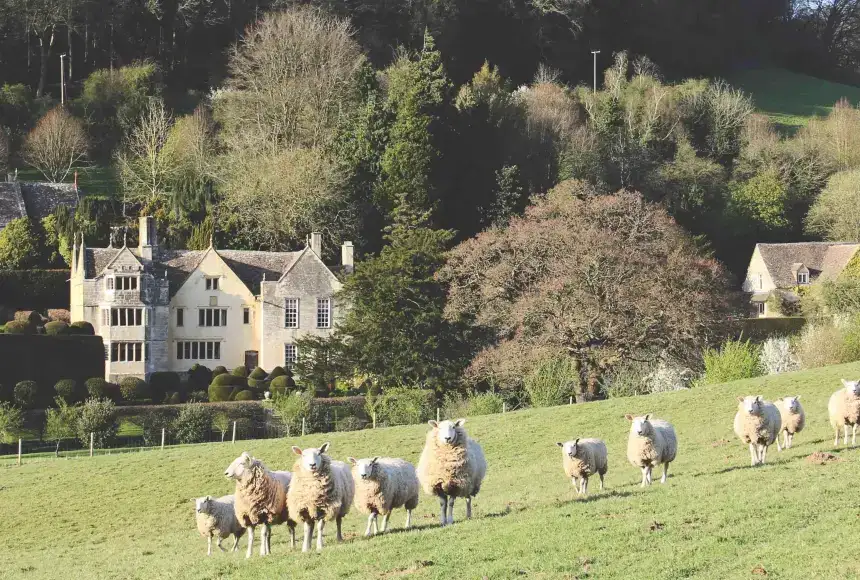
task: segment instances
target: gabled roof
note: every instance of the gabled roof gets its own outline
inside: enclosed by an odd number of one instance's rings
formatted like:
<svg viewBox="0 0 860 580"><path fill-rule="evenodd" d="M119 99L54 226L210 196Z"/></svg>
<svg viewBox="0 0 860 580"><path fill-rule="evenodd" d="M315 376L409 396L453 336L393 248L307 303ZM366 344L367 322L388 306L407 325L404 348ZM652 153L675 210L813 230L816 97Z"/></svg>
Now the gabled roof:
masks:
<svg viewBox="0 0 860 580"><path fill-rule="evenodd" d="M65 205L71 208L76 207L78 200L78 194L73 184L54 183L18 182L0 182L0 231L12 220L25 217L29 217L35 220L40 220L48 216L60 205Z"/></svg>
<svg viewBox="0 0 860 580"><path fill-rule="evenodd" d="M26 217L26 210L19 182L0 182L0 230L6 227L7 224L15 219Z"/></svg>
<svg viewBox="0 0 860 580"><path fill-rule="evenodd" d="M801 264L808 269L812 278L832 279L838 276L860 247L859 243L841 242L801 242L799 243L769 244L756 244L758 249L776 287L781 288L792 287L796 285L796 265Z"/></svg>
<svg viewBox="0 0 860 580"><path fill-rule="evenodd" d="M106 267L116 256L120 252L121 248L85 248L85 264L84 266L85 278L94 278L100 275Z"/></svg>

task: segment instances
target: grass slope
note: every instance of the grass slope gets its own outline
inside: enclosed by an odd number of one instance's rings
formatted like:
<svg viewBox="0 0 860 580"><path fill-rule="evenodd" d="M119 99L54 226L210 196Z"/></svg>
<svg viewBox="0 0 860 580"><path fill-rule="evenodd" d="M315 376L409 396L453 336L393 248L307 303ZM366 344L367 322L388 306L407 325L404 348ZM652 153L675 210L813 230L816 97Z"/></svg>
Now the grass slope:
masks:
<svg viewBox="0 0 860 580"><path fill-rule="evenodd" d="M290 444L309 446L331 440L333 457L395 454L417 462L427 428L416 426L278 440L199 445L166 451L41 462L0 469L0 511L5 521L0 534L0 569L4 578L123 578L174 579L294 577L301 578L685 578L747 578L766 571L769 578L858 578L860 561L845 553L859 514L854 486L860 454L857 449L836 449L839 461L822 466L803 461L813 451L833 448L825 409L829 395L840 386L839 378L860 376L860 363L666 394L473 418L466 423L470 434L483 444L491 467L483 489L475 502L476 518L464 522L462 500L456 506L454 528L437 527L438 502L424 496L415 513L418 529L401 533L404 513L395 514L391 522L396 532L367 541L360 537L365 519L353 511L345 523L346 542L340 546L330 540L323 554L288 553L285 529L274 528L272 557L245 561L241 553L205 556L205 542L194 529L191 497L229 493L233 489L222 474L229 462L246 448L276 469L291 468ZM793 449L779 455L774 448L765 467L750 469L748 450L731 434L736 395L761 394L769 398L800 393L809 418ZM680 451L668 484L639 489L640 472L625 460L627 413L649 412L672 421L678 430ZM605 437L611 457L606 490L578 500L562 472L560 452L553 443L576 436Z"/></svg>
<svg viewBox="0 0 860 580"><path fill-rule="evenodd" d="M740 72L728 77L728 82L752 95L756 107L771 118L773 122L787 130L791 131L805 125L810 117L828 115L834 104L842 98L846 98L853 104L860 102L860 87L851 86L827 81L782 69L755 69Z"/></svg>

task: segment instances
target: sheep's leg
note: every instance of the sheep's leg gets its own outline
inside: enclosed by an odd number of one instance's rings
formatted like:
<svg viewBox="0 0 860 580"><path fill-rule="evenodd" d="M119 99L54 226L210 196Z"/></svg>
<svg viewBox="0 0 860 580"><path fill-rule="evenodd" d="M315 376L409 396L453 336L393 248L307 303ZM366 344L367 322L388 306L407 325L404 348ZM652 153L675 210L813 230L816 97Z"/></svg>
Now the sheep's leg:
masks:
<svg viewBox="0 0 860 580"><path fill-rule="evenodd" d="M647 470L648 470L647 466L646 466L642 468L642 478L641 487L645 487L647 484Z"/></svg>
<svg viewBox="0 0 860 580"><path fill-rule="evenodd" d="M207 539L207 556L211 556L212 552L212 537L211 532Z"/></svg>
<svg viewBox="0 0 860 580"><path fill-rule="evenodd" d="M762 466L765 462L768 448L768 445L764 444L765 445L762 445L761 458L761 462Z"/></svg>
<svg viewBox="0 0 860 580"><path fill-rule="evenodd" d="M373 525L373 531L374 535L379 533L378 517L378 513L374 518Z"/></svg>
<svg viewBox="0 0 860 580"><path fill-rule="evenodd" d="M577 492L578 494L579 490L579 483L577 478L575 477L571 477L571 482L574 488Z"/></svg>
<svg viewBox="0 0 860 580"><path fill-rule="evenodd" d="M472 498L473 497L469 496L465 499L466 505L466 517L467 519L471 519L472 515Z"/></svg>
<svg viewBox="0 0 860 580"><path fill-rule="evenodd" d="M343 542L342 529L342 522L343 516L336 516L336 538L337 542Z"/></svg>
<svg viewBox="0 0 860 580"><path fill-rule="evenodd" d="M410 529L411 527L411 522L412 510L410 509L406 509L407 515L405 525L405 529Z"/></svg>
<svg viewBox="0 0 860 580"><path fill-rule="evenodd" d="M587 495L588 483L588 477L583 477L581 486L582 488L582 495Z"/></svg>
<svg viewBox="0 0 860 580"><path fill-rule="evenodd" d="M603 473L599 473L600 481L600 491L603 491L604 489L604 480L605 474Z"/></svg>
<svg viewBox="0 0 860 580"><path fill-rule="evenodd" d="M788 447L789 449L792 448L793 444L793 438L794 434L788 434L787 432L788 438Z"/></svg>
<svg viewBox="0 0 860 580"><path fill-rule="evenodd" d="M843 428L843 445L847 446L848 438L848 425L844 423Z"/></svg>
<svg viewBox="0 0 860 580"><path fill-rule="evenodd" d="M290 536L290 550L294 550L296 546L296 527L294 526L289 526Z"/></svg>
<svg viewBox="0 0 860 580"><path fill-rule="evenodd" d="M447 520L447 524L454 524L454 519L453 515L455 498L453 495L448 497Z"/></svg>
<svg viewBox="0 0 860 580"><path fill-rule="evenodd" d="M447 523L447 496L443 495L439 495L440 509L441 510L440 517L440 525L444 527Z"/></svg>
<svg viewBox="0 0 860 580"><path fill-rule="evenodd" d="M834 447L838 446L839 438L839 430L837 426L835 429L835 434Z"/></svg>
<svg viewBox="0 0 860 580"><path fill-rule="evenodd" d="M649 486L652 484L653 469L653 465L649 465L647 469L647 482Z"/></svg>
<svg viewBox="0 0 860 580"><path fill-rule="evenodd" d="M669 464L668 462L663 464L663 470L661 479L661 483L664 484L666 483L668 475Z"/></svg>
<svg viewBox="0 0 860 580"><path fill-rule="evenodd" d="M390 511L389 513L384 515L383 517L382 526L382 531L383 533L387 531L387 528L390 515Z"/></svg>
<svg viewBox="0 0 860 580"><path fill-rule="evenodd" d="M239 538L240 538L238 535L234 534L234 542L232 547L229 552L235 552L238 550Z"/></svg>
<svg viewBox="0 0 860 580"><path fill-rule="evenodd" d="M778 452L781 452L783 448L780 443L780 437L779 435L776 439L777 449L778 447ZM786 432L784 432L780 435L787 435Z"/></svg>
<svg viewBox="0 0 860 580"><path fill-rule="evenodd" d="M370 537L372 528L375 517L375 513L371 513L368 517L367 525L365 535L365 537Z"/></svg>
<svg viewBox="0 0 860 580"><path fill-rule="evenodd" d="M857 424L854 424L852 428L852 445L853 447L856 443Z"/></svg>
<svg viewBox="0 0 860 580"><path fill-rule="evenodd" d="M217 538L216 545L218 549L222 552L226 552L226 551L222 545L221 543L223 539L219 535Z"/></svg>
<svg viewBox="0 0 860 580"><path fill-rule="evenodd" d="M749 446L751 457L751 466L756 466L758 462L758 453L755 444L751 442L750 444L749 442Z"/></svg>
<svg viewBox="0 0 860 580"><path fill-rule="evenodd" d="M305 521L304 524L304 534L302 552L306 552L310 551L312 538L313 534L313 524L309 522Z"/></svg>
<svg viewBox="0 0 860 580"><path fill-rule="evenodd" d="M252 554L255 527L251 525L248 529L248 543L246 555L246 558L250 558Z"/></svg>
<svg viewBox="0 0 860 580"><path fill-rule="evenodd" d="M317 521L317 550L320 551L323 549L323 541L325 522L324 518Z"/></svg>

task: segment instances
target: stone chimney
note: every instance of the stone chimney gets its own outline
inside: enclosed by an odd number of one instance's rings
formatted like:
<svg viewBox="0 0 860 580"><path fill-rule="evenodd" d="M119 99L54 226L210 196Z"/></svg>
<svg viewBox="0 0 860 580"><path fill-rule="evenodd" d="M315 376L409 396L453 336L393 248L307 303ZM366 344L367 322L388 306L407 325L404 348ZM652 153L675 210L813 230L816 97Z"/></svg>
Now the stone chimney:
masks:
<svg viewBox="0 0 860 580"><path fill-rule="evenodd" d="M319 232L312 232L310 238L310 245L311 249L317 256L321 257L322 234Z"/></svg>
<svg viewBox="0 0 860 580"><path fill-rule="evenodd" d="M347 274L353 273L354 269L354 249L352 241L345 241L342 245L342 262L343 272Z"/></svg>
<svg viewBox="0 0 860 580"><path fill-rule="evenodd" d="M157 248L157 240L156 223L154 217L150 216L141 216L139 219L139 244L138 248L141 259L152 261Z"/></svg>

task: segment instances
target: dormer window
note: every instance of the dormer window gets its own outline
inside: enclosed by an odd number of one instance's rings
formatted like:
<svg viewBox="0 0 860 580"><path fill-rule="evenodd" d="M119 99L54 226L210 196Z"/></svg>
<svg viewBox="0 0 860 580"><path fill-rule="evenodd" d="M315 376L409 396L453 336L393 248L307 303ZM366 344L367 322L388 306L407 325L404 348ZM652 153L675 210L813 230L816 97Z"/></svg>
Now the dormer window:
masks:
<svg viewBox="0 0 860 580"><path fill-rule="evenodd" d="M205 287L207 291L217 291L219 288L219 277L207 277L205 280Z"/></svg>
<svg viewBox="0 0 860 580"><path fill-rule="evenodd" d="M116 276L106 278L106 290L121 290L123 291L128 290L137 290L138 286L138 280L137 276L121 276Z"/></svg>
<svg viewBox="0 0 860 580"><path fill-rule="evenodd" d="M797 283L803 285L808 284L809 282L809 276L808 272L798 272L797 275Z"/></svg>

